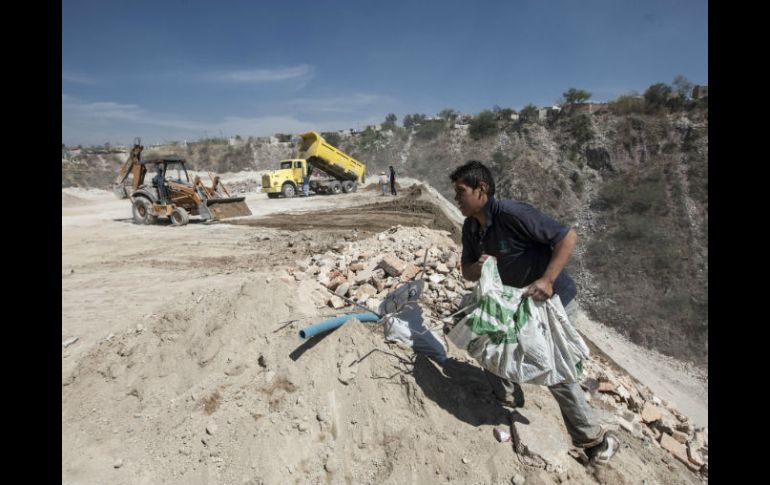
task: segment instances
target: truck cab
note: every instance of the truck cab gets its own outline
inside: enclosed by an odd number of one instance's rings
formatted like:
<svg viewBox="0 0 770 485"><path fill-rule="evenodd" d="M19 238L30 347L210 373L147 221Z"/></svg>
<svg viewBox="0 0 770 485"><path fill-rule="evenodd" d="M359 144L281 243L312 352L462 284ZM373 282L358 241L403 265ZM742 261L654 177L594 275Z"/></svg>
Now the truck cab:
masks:
<svg viewBox="0 0 770 485"><path fill-rule="evenodd" d="M277 198L280 194L288 198L293 197L297 194L303 184L304 178L307 172L307 161L304 159L290 159L280 161L279 169L263 175L262 180L262 191L267 193L269 198Z"/></svg>

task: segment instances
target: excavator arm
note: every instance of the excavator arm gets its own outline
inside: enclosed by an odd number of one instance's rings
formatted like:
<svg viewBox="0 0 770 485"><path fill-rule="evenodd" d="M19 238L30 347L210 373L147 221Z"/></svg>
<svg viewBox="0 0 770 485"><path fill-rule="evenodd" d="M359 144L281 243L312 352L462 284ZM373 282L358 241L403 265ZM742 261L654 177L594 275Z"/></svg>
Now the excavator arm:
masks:
<svg viewBox="0 0 770 485"><path fill-rule="evenodd" d="M113 185L113 189L116 195L120 198L128 198L124 183L128 176L132 171L134 164L139 162L141 159L141 153L144 147L141 145L141 141L139 138L135 138L133 147L130 152L128 157L121 167L118 176Z"/></svg>

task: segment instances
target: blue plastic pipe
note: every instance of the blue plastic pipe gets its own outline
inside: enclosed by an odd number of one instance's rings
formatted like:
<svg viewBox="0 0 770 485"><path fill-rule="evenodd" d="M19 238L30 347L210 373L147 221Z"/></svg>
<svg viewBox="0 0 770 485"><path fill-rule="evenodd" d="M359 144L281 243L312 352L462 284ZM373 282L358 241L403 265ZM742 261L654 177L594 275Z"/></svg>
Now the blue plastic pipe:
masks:
<svg viewBox="0 0 770 485"><path fill-rule="evenodd" d="M378 316L372 313L361 313L355 314L344 315L327 320L313 325L299 331L299 335L302 339L306 339L327 331L341 326L349 320L355 318L362 322L375 322L379 320Z"/></svg>

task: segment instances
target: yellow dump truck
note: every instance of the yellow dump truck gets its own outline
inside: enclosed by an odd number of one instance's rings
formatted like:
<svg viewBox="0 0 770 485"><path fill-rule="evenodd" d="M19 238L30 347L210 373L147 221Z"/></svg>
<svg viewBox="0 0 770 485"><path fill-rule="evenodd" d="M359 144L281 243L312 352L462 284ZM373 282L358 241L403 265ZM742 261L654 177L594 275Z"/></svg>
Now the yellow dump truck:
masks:
<svg viewBox="0 0 770 485"><path fill-rule="evenodd" d="M293 197L302 191L302 187L309 176L309 190L318 194L332 194L356 192L358 183L365 183L365 176L366 166L328 143L321 135L315 132L308 132L301 135L296 158L281 161L279 170L270 172L262 176L262 190L271 198L276 198L282 195L286 197Z"/></svg>

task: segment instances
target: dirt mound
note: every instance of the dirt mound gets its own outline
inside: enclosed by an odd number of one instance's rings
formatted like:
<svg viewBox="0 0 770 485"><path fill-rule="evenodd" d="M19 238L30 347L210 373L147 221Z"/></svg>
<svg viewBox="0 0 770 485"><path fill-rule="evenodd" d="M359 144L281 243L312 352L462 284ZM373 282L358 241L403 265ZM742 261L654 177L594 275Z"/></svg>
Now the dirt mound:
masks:
<svg viewBox="0 0 770 485"><path fill-rule="evenodd" d="M384 231L397 225L429 228L448 231L455 242L461 242L461 227L427 194L424 186L416 185L407 189L404 195L393 198L388 198L383 201L349 208L303 213L269 215L261 218L240 219L226 222L231 224L267 227L296 231L337 231L346 230L355 231L358 236L367 236Z"/></svg>
<svg viewBox="0 0 770 485"><path fill-rule="evenodd" d="M79 454L63 453L63 474L71 468L114 483L134 483L142 477L151 477L150 482L183 480L182 476L193 477L235 461L246 467L228 470L217 483L239 483L251 473L248 460L242 460L243 447L228 445L230 434L239 445L247 446L252 440L259 418L292 406L285 398L294 388L292 369L283 361L288 353L269 352L273 328L288 317L314 312L313 304L294 301L292 287L285 282L265 277L243 285L236 294L213 289L172 302L124 333L110 336L99 343L63 381L62 401L81 403L72 415L63 416L63 434L84 433L102 447L97 459ZM120 459L129 473L118 477L109 474L113 461ZM277 300L261 298L268 291L274 292ZM97 420L92 419L95 412L101 417Z"/></svg>
<svg viewBox="0 0 770 485"><path fill-rule="evenodd" d="M88 201L79 197L63 192L62 193L62 207L70 207L84 205L89 203Z"/></svg>
<svg viewBox="0 0 770 485"><path fill-rule="evenodd" d="M507 419L504 411L468 395L472 379L483 385L478 372L460 383L451 383L433 364L397 346L386 344L378 327L353 321L330 334L301 343L297 330L316 321L310 318L281 327L284 320L314 313L313 304L296 302L295 293L313 293L309 281L299 286L268 276L242 286L236 295L213 290L178 301L123 334L110 336L98 344L64 380L62 402L78 402L80 406L63 410L63 434L88 436L88 444L76 452L63 451L63 474L73 478L73 471L111 483L212 481L216 483L284 483L296 476L297 483L404 483L416 477L419 483L468 477L471 471L457 456L500 457L502 465L480 474L489 482L515 472L513 461L501 459L504 454L494 441L457 439L456 423L445 418L447 412L463 415L465 434L482 424L503 423Z"/></svg>

